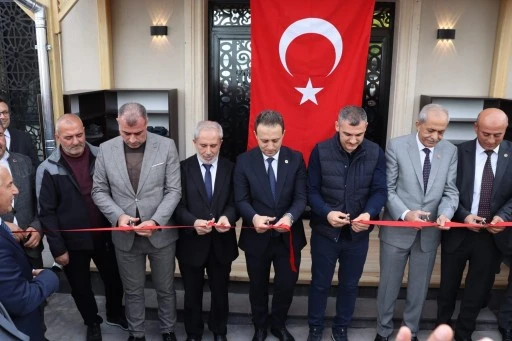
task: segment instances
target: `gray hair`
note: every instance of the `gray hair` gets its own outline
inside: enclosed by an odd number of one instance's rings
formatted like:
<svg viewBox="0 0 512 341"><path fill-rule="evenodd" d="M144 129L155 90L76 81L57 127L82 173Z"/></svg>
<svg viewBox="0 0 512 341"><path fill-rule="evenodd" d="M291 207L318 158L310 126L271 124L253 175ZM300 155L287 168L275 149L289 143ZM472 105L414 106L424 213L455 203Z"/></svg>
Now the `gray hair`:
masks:
<svg viewBox="0 0 512 341"><path fill-rule="evenodd" d="M132 127L136 125L139 118L143 118L145 122L148 122L148 118L146 108L142 104L133 102L131 103L126 103L122 105L119 109L118 114L118 118L123 118L126 122L128 126Z"/></svg>
<svg viewBox="0 0 512 341"><path fill-rule="evenodd" d="M433 112L436 111L441 112L445 114L449 122L450 119L449 114L447 109L440 105L438 104L432 103L424 106L420 111L418 115L418 121L421 125L423 123L427 120L429 112Z"/></svg>
<svg viewBox="0 0 512 341"><path fill-rule="evenodd" d="M55 130L56 134L59 134L59 128L60 128L62 124L66 123L67 124L78 122L83 126L83 122L79 116L73 113L65 113L58 118L55 124Z"/></svg>
<svg viewBox="0 0 512 341"><path fill-rule="evenodd" d="M213 130L217 130L220 138L221 140L223 137L223 131L222 126L217 122L204 120L206 121L201 121L197 123L194 133L194 139L197 139L201 131L207 129Z"/></svg>
<svg viewBox="0 0 512 341"><path fill-rule="evenodd" d="M338 122L340 125L342 121L346 121L352 126L358 126L361 122L362 121L367 122L367 115L364 109L361 107L349 105L341 109L338 115Z"/></svg>

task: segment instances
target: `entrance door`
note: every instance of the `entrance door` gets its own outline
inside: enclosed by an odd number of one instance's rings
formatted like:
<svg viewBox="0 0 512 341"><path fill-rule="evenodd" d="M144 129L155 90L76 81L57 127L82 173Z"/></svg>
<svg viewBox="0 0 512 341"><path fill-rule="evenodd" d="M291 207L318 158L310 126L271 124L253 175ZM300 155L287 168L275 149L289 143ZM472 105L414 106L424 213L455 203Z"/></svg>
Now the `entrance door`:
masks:
<svg viewBox="0 0 512 341"><path fill-rule="evenodd" d="M251 55L250 26L251 22L249 1L209 1L209 36L210 40L209 75L209 119L219 122L223 126L224 134L221 155L235 161L238 154L244 152L247 146L249 119L250 97L250 67ZM369 124L366 137L384 148L386 140L389 100L394 12L394 3L376 3L374 14L368 56L367 69L362 104L368 115Z"/></svg>

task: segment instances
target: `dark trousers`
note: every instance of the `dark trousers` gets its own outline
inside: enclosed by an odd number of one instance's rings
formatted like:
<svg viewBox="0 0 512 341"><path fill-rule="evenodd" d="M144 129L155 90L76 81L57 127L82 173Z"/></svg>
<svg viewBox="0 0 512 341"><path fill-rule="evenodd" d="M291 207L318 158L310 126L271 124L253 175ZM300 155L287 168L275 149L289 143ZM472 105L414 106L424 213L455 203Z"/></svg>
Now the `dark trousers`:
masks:
<svg viewBox="0 0 512 341"><path fill-rule="evenodd" d="M180 272L182 277L185 292L184 303L184 325L188 336L198 338L202 336L204 328L202 313L202 305L205 269L208 276L208 283L211 294L211 305L208 320L208 327L213 333L223 335L227 334L227 322L229 309L228 300L228 295L229 275L231 271L231 262L227 263L220 263L215 256L211 254L206 261L206 263L200 266L193 266L179 261Z"/></svg>
<svg viewBox="0 0 512 341"><path fill-rule="evenodd" d="M465 283L465 287L459 314L454 327L456 340L470 339L475 327L477 317L481 309L486 304L488 296L494 282L496 265L500 256L491 234L486 231L478 233L468 233L463 241L454 252L441 251L441 278L438 299L437 323L445 323L450 324L451 318L455 308L457 294L467 261L469 263Z"/></svg>
<svg viewBox="0 0 512 341"><path fill-rule="evenodd" d="M308 321L310 328L316 328L323 331L324 325L324 319L327 300L337 262L339 262L338 277L338 287L336 303L336 315L333 321L333 328L349 327L355 307L358 290L358 286L359 280L362 274L367 255L369 239L365 238L357 241L353 241L340 238L337 242L317 233L313 232L311 236L312 278L309 294L308 305Z"/></svg>
<svg viewBox="0 0 512 341"><path fill-rule="evenodd" d="M106 302L106 311L107 317L113 317L125 314L122 305L123 289L117 265L114 247L111 245L102 244L93 250L69 250L69 263L64 269L66 275L71 288L72 296L81 315L86 325L101 322L91 283L90 264L92 258L104 283Z"/></svg>
<svg viewBox="0 0 512 341"><path fill-rule="evenodd" d="M498 315L498 326L506 330L512 330L512 269L509 269L508 284L505 294L502 299L502 301ZM508 266L512 266L512 262L508 264L511 264Z"/></svg>
<svg viewBox="0 0 512 341"><path fill-rule="evenodd" d="M279 235L278 237L272 237L264 253L259 257L253 256L246 253L245 255L250 287L249 295L251 307L253 322L256 328L266 329L269 324L277 328L283 328L285 324L289 308L293 299L294 287L298 278L298 272L292 272L289 260L290 252ZM270 317L268 311L270 269L272 263L274 270L274 282L271 312ZM299 269L300 261L300 252L295 254L296 267Z"/></svg>

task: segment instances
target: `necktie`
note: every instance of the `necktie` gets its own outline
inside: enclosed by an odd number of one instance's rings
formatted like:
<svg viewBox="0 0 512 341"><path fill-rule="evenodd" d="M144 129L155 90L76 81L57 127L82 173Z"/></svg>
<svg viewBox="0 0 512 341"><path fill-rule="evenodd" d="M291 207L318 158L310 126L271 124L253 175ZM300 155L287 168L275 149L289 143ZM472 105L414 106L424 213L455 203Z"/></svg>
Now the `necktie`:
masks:
<svg viewBox="0 0 512 341"><path fill-rule="evenodd" d="M205 187L208 199L211 204L213 194L212 183L212 178L211 174L210 169L212 165L210 164L203 164L203 166L205 169L205 178L204 176Z"/></svg>
<svg viewBox="0 0 512 341"><path fill-rule="evenodd" d="M480 196L477 215L487 220L487 222L490 222L491 216L491 199L493 187L494 177L491 164L491 156L494 152L491 150L486 150L485 152L487 155L487 159L483 169L481 185Z"/></svg>
<svg viewBox="0 0 512 341"><path fill-rule="evenodd" d="M424 190L424 194L426 193L431 166L429 154L430 154L430 149L428 148L424 148L423 150L425 154L425 157L423 167L423 172Z"/></svg>
<svg viewBox="0 0 512 341"><path fill-rule="evenodd" d="M267 157L268 168L267 172L268 174L270 186L274 200L275 198L275 194L276 180L274 171L272 165L273 160L274 162L274 158L270 157L268 159Z"/></svg>

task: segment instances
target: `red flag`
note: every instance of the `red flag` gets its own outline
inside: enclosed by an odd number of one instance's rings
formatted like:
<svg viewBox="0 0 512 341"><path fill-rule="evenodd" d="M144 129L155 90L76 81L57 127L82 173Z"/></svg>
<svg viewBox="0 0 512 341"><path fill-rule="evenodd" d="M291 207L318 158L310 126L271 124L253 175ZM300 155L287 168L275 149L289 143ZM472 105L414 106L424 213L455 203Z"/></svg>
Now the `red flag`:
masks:
<svg viewBox="0 0 512 341"><path fill-rule="evenodd" d="M255 118L262 110L271 109L280 112L284 117L286 133L283 144L302 152L307 163L311 151L315 144L332 136L335 131L334 125L339 111L344 105L361 105L374 4L374 0L352 0L348 1L318 0L251 0L251 41L252 45L251 70L251 104L249 128L249 149L257 145L253 132Z"/></svg>

